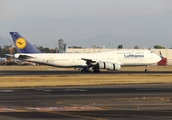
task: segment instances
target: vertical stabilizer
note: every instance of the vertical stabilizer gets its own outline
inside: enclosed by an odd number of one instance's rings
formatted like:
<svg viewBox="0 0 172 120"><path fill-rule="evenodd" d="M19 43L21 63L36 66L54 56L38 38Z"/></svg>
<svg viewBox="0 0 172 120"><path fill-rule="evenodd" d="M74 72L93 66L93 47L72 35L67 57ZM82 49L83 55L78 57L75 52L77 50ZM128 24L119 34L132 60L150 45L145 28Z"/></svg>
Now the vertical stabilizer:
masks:
<svg viewBox="0 0 172 120"><path fill-rule="evenodd" d="M10 34L12 38L18 53L41 53L41 51L40 51L33 45L23 37L17 32L10 32Z"/></svg>

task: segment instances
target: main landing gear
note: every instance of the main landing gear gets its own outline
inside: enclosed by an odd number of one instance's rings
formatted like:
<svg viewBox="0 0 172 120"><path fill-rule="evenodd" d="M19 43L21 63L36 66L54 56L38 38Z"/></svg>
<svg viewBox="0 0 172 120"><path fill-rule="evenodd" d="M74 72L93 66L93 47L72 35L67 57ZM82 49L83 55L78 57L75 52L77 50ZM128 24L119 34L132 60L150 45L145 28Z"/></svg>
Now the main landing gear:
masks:
<svg viewBox="0 0 172 120"><path fill-rule="evenodd" d="M99 73L100 71L100 69L94 69L93 72L95 73Z"/></svg>
<svg viewBox="0 0 172 120"><path fill-rule="evenodd" d="M80 71L83 73L84 71L84 73L88 73L91 72L92 69L94 73L99 73L100 71L100 69L96 68L91 68L93 69L88 68L84 68Z"/></svg>

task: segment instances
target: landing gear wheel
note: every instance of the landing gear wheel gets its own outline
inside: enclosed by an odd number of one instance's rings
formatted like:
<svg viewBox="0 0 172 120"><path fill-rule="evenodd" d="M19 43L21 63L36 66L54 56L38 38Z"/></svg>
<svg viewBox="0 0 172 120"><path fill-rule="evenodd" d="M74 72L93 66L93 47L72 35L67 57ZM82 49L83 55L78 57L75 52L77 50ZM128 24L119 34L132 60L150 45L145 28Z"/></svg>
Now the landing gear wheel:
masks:
<svg viewBox="0 0 172 120"><path fill-rule="evenodd" d="M148 69L145 69L145 72L148 72Z"/></svg>
<svg viewBox="0 0 172 120"><path fill-rule="evenodd" d="M100 71L101 70L97 69L92 72L96 73L99 73Z"/></svg>
<svg viewBox="0 0 172 120"><path fill-rule="evenodd" d="M82 69L81 72L84 73L82 72L88 73L91 71L87 69Z"/></svg>

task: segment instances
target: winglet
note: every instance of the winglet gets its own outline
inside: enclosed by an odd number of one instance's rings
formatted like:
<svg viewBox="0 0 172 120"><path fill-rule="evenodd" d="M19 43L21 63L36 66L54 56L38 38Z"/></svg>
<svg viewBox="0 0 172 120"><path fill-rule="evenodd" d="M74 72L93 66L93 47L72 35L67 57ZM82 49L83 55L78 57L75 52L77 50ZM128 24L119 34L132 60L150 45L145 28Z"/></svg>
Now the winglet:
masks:
<svg viewBox="0 0 172 120"><path fill-rule="evenodd" d="M18 53L41 53L41 51L40 51L33 45L23 37L17 32L10 32L10 34L16 47Z"/></svg>

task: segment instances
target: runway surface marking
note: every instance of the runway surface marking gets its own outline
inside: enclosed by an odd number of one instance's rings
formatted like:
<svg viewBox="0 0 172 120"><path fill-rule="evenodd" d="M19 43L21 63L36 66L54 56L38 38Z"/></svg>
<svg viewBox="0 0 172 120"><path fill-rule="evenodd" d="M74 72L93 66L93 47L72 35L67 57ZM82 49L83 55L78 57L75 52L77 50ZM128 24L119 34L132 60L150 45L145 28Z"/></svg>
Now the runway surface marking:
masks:
<svg viewBox="0 0 172 120"><path fill-rule="evenodd" d="M22 112L20 111L27 112L46 112L50 111L48 112L53 111L85 111L90 110L88 111L95 110L102 110L98 107L86 106L77 106L73 107L69 106L64 106L62 107L30 107L16 108L9 107L8 109L8 107L0 108L0 112Z"/></svg>
<svg viewBox="0 0 172 120"><path fill-rule="evenodd" d="M5 90L0 90L0 93L3 93L8 92L6 93L10 92L14 92L14 90L13 90L3 89Z"/></svg>
<svg viewBox="0 0 172 120"><path fill-rule="evenodd" d="M86 89L65 89L57 90L49 89L45 89L41 91L48 92L67 92L74 91L78 91L82 92L83 90L83 92L86 91L90 91Z"/></svg>

